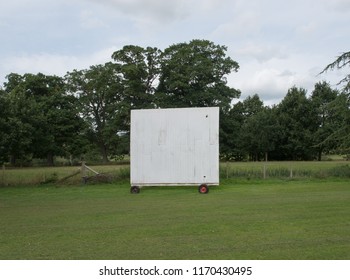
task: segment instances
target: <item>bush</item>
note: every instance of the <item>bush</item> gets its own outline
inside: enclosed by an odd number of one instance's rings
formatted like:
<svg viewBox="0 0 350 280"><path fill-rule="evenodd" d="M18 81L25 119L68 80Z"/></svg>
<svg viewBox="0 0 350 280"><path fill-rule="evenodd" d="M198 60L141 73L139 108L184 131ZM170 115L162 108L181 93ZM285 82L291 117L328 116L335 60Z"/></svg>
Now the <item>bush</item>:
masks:
<svg viewBox="0 0 350 280"><path fill-rule="evenodd" d="M350 165L340 165L342 166L337 166L331 169L330 168L329 174L330 176L335 177L346 178L350 178Z"/></svg>

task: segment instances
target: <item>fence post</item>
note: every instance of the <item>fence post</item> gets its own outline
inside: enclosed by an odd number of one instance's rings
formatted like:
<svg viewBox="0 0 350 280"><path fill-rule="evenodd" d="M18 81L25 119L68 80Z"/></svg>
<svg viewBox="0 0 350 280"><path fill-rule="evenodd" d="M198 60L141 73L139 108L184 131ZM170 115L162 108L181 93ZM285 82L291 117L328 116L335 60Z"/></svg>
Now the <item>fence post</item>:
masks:
<svg viewBox="0 0 350 280"><path fill-rule="evenodd" d="M82 181L85 185L87 181L87 171L85 163L85 161L82 161L81 173Z"/></svg>
<svg viewBox="0 0 350 280"><path fill-rule="evenodd" d="M227 175L229 174L228 169L228 161L226 161L226 178L227 180L229 176Z"/></svg>
<svg viewBox="0 0 350 280"><path fill-rule="evenodd" d="M5 165L3 162L2 169L2 185L5 186Z"/></svg>
<svg viewBox="0 0 350 280"><path fill-rule="evenodd" d="M263 179L266 179L266 164L264 164L263 167Z"/></svg>
<svg viewBox="0 0 350 280"><path fill-rule="evenodd" d="M293 176L293 170L291 166L290 168L290 177L292 180Z"/></svg>

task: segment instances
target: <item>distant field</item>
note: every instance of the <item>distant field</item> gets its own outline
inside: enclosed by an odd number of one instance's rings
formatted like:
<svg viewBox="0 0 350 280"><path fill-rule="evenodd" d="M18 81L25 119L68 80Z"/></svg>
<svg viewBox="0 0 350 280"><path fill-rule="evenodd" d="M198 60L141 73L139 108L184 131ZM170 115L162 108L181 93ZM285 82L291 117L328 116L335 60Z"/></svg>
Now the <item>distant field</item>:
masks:
<svg viewBox="0 0 350 280"><path fill-rule="evenodd" d="M240 162L220 163L220 179L233 179L237 178L252 179L269 179L273 178L284 179L310 179L314 178L318 179L327 178L350 178L350 162L344 161L323 161L321 162L314 161L310 162ZM0 170L0 186L25 186L52 183L63 185L80 185L82 182L82 174L79 173L80 167L75 166L71 167L46 167L24 168L6 168ZM99 166L92 166L93 169L100 173L106 174L108 181L117 182L123 179L128 179L130 173L128 165L101 165ZM87 176L93 176L95 173L88 172ZM76 172L76 176L68 177Z"/></svg>
<svg viewBox="0 0 350 280"><path fill-rule="evenodd" d="M239 177L248 178L290 178L294 179L303 178L322 178L335 177L350 178L350 163L346 161L283 161L279 162L244 162L222 163L220 166L220 178L235 178Z"/></svg>
<svg viewBox="0 0 350 280"><path fill-rule="evenodd" d="M67 167L44 167L22 168L7 168L0 171L0 186L23 186L43 184L52 183L57 183L61 185L80 185L82 182L82 174L79 172L81 167L77 166L69 166ZM96 172L114 175L113 179L118 179L121 175L125 180L125 177L129 176L129 167L124 165L104 165L100 166L94 166L92 167ZM76 175L65 180L63 179L69 176L74 174L77 173ZM87 175L92 176L95 174L92 172L88 172ZM124 174L126 171L126 175Z"/></svg>
<svg viewBox="0 0 350 280"><path fill-rule="evenodd" d="M199 194L195 187L153 187L143 188L140 194L130 194L128 180L123 178L119 183L86 185L56 185L46 184L22 187L0 187L0 259L175 259L350 259L350 188L349 179L300 179L296 180L284 179L252 179L243 177L236 179L222 179L219 187L212 187L207 195Z"/></svg>

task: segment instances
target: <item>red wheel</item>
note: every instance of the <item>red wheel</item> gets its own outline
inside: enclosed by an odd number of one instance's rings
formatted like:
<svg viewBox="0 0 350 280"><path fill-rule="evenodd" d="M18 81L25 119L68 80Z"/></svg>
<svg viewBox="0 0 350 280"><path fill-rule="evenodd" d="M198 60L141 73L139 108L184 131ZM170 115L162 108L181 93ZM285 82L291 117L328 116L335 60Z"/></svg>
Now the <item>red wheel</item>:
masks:
<svg viewBox="0 0 350 280"><path fill-rule="evenodd" d="M207 185L205 184L203 184L199 186L199 193L203 194L207 194L209 191L209 189Z"/></svg>

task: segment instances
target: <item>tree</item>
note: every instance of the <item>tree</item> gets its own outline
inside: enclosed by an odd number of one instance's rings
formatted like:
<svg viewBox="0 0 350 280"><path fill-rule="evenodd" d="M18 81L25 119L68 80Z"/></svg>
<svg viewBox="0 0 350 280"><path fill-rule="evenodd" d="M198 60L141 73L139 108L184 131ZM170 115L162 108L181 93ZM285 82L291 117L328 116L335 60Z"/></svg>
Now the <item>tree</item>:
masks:
<svg viewBox="0 0 350 280"><path fill-rule="evenodd" d="M309 160L314 158L315 154L315 148L313 148L313 134L317 128L317 115L310 100L306 96L307 91L305 89L293 87L294 88L289 89L287 94L277 107L277 117L282 130L281 133L281 142L278 143L278 150L279 154L277 159L284 160Z"/></svg>
<svg viewBox="0 0 350 280"><path fill-rule="evenodd" d="M130 123L130 109L139 109L156 108L155 93L160 70L159 62L161 51L156 48L149 47L145 48L139 47L141 46L128 45L117 51L112 54L112 58L114 59L116 68L120 74L120 83L123 93L123 98L118 107L118 114L124 122L119 124L119 129L126 131L129 131Z"/></svg>
<svg viewBox="0 0 350 280"><path fill-rule="evenodd" d="M242 102L237 102L228 112L221 110L220 113L220 125L219 138L220 155L222 159L228 160L232 160L239 161L243 160L243 152L239 140L241 128L245 118L244 115L244 108Z"/></svg>
<svg viewBox="0 0 350 280"><path fill-rule="evenodd" d="M339 92L337 90L333 90L328 83L324 82L320 82L316 84L311 96L311 101L316 111L317 117L317 129L314 134L314 145L317 150L318 155L317 156L318 160L320 161L324 151L330 151L334 149L335 142L330 141L329 136L333 134L335 129L340 125L335 123L336 121L335 116L336 112L333 110L334 102L337 97Z"/></svg>
<svg viewBox="0 0 350 280"><path fill-rule="evenodd" d="M338 94L334 101L329 104L329 109L331 113L332 117L330 120L330 125L332 128L331 134L320 144L330 146L334 149L331 149L338 152L350 155L350 101L347 94L343 92L343 93Z"/></svg>
<svg viewBox="0 0 350 280"><path fill-rule="evenodd" d="M49 76L39 73L37 74L24 74L23 76L16 74L11 74L7 77L8 81L5 85L5 90L7 91L10 110L8 121L10 128L8 135L10 142L8 146L11 156L11 161L14 165L17 159L23 159L27 157L46 158L48 165L54 165L54 156L65 156L69 146L79 131L82 123L79 117L76 105L76 98L73 96L66 95L64 83L62 78L55 76Z"/></svg>
<svg viewBox="0 0 350 280"><path fill-rule="evenodd" d="M7 129L3 131L5 135L5 148L7 156L7 160L9 159L11 164L14 165L19 161L21 164L29 158L31 158L33 153L33 140L35 136L35 129L33 126L32 120L36 115L37 112L33 109L35 107L33 99L28 99L26 95L25 77L15 73L11 73L6 77L8 81L4 83L5 99L6 105L8 106L6 111L5 121L7 125Z"/></svg>
<svg viewBox="0 0 350 280"><path fill-rule="evenodd" d="M350 50L349 52L345 52L338 56L336 60L326 66L322 72L320 74L324 73L330 70L341 69L347 66L350 67ZM344 91L349 93L350 91L350 74L348 74L337 84L345 84L343 89Z"/></svg>
<svg viewBox="0 0 350 280"><path fill-rule="evenodd" d="M275 148L275 143L278 136L278 124L275 115L275 109L273 108L265 107L257 94L248 97L242 102L238 102L234 107L240 106L241 110L241 127L236 132L237 136L237 145L243 154L248 155L249 159L257 161L263 159L267 160L269 152L273 151Z"/></svg>
<svg viewBox="0 0 350 280"><path fill-rule="evenodd" d="M327 138L327 141L332 139L337 142L342 151L349 153L350 151L350 132L349 134L350 128L350 74L348 74L337 84L344 84L343 91L341 95L336 99L338 99L336 103L342 113L343 121L341 127L332 133L330 137ZM350 67L350 52L344 52L334 61L325 67L325 69L320 73L323 73L330 70L341 69L346 67ZM341 104L346 104L347 108L345 110Z"/></svg>
<svg viewBox="0 0 350 280"><path fill-rule="evenodd" d="M255 161L259 161L263 158L267 161L269 157L269 153L275 150L276 144L280 137L279 133L280 129L278 122L275 116L275 108L264 107L255 114L251 115L245 122L242 127L239 139L241 144L242 150L248 153L250 158Z"/></svg>
<svg viewBox="0 0 350 280"><path fill-rule="evenodd" d="M124 90L124 95L129 104L128 103L129 108L155 108L154 99L154 95L156 87L157 78L159 77L160 68L159 62L161 51L156 48L148 47L145 49L141 47L132 45L128 45L117 51L112 54L112 57L117 65L122 76L121 82Z"/></svg>
<svg viewBox="0 0 350 280"><path fill-rule="evenodd" d="M165 49L161 58L161 69L157 91L157 96L160 107L195 107L218 106L227 111L230 109L232 99L240 95L239 91L228 86L226 76L233 71L237 71L239 67L237 62L233 61L230 57L226 56L227 47L218 45L206 40L193 40L188 43L181 43L173 45Z"/></svg>
<svg viewBox="0 0 350 280"><path fill-rule="evenodd" d="M89 128L88 134L92 143L96 144L99 149L104 163L108 162L108 157L115 154L117 148L120 142L120 136L117 135L120 130L119 124L123 123L125 115L122 106L125 98L123 94L123 88L121 83L122 77L119 71L118 66L112 63L108 63L101 65L91 66L89 69L70 72L66 76L67 87L71 93L78 97L80 107L80 111Z"/></svg>
<svg viewBox="0 0 350 280"><path fill-rule="evenodd" d="M251 96L249 96L244 100L237 103L227 112L223 112L221 115L220 124L221 129L220 132L220 148L222 157L231 160L242 160L245 154L249 154L252 159L258 160L260 157L260 152L257 152L255 148L253 148L255 139L254 133L247 130L251 123L247 124L252 116L253 116L264 110L263 102L262 102L257 94Z"/></svg>
<svg viewBox="0 0 350 280"><path fill-rule="evenodd" d="M10 129L8 120L9 114L9 106L6 94L6 92L0 88L0 162L1 164L7 161L8 159L8 147L9 141L8 136L8 132Z"/></svg>
<svg viewBox="0 0 350 280"><path fill-rule="evenodd" d="M252 116L258 113L264 109L264 106L263 101L261 101L259 96L256 94L252 95L254 96L249 96L244 100L242 104L244 109L243 114L245 117L247 119Z"/></svg>

